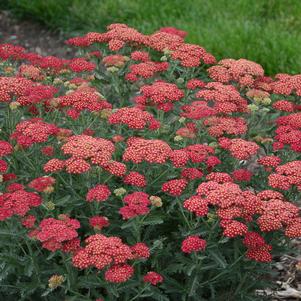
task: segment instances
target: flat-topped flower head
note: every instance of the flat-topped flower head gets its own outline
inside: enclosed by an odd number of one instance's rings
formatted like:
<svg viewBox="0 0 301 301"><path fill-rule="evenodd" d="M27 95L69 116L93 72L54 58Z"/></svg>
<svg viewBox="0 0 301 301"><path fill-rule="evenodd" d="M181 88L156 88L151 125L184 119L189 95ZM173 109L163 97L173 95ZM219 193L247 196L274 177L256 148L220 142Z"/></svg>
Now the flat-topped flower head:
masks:
<svg viewBox="0 0 301 301"><path fill-rule="evenodd" d="M135 107L125 107L119 109L113 113L109 116L108 121L111 124L118 124L122 125L122 124L126 125L131 129L143 129L147 127L152 130L158 129L160 127L160 123L156 120L152 114L148 112Z"/></svg>
<svg viewBox="0 0 301 301"><path fill-rule="evenodd" d="M151 283L152 285L156 285L163 282L164 280L163 276L158 273L153 271L149 271L143 278L143 281L146 283Z"/></svg>
<svg viewBox="0 0 301 301"><path fill-rule="evenodd" d="M219 61L216 66L213 66L208 69L209 76L214 80L224 83L228 83L232 81L236 81L243 86L252 86L255 80L264 76L264 71L261 65L251 61L244 59L240 59L236 60L232 59L224 59Z"/></svg>
<svg viewBox="0 0 301 301"><path fill-rule="evenodd" d="M185 253L190 253L195 252L204 251L206 247L206 241L199 236L195 235L191 236L188 236L182 243L181 250Z"/></svg>
<svg viewBox="0 0 301 301"><path fill-rule="evenodd" d="M78 252L73 256L72 261L74 266L81 269L85 269L90 267L94 267L99 270L101 270L108 266L112 264L125 264L129 260L134 258L130 247L122 242L122 240L118 237L108 237L100 234L96 234L88 237L85 241L85 246Z"/></svg>
<svg viewBox="0 0 301 301"><path fill-rule="evenodd" d="M25 216L28 211L32 208L37 207L41 205L42 201L41 197L37 194L32 192L28 192L23 189L18 189L11 192L4 193L0 195L0 220L4 220L13 216L14 215Z"/></svg>
<svg viewBox="0 0 301 301"><path fill-rule="evenodd" d="M137 216L144 215L148 213L149 213L151 203L149 199L149 195L147 193L141 192L134 192L124 197L123 201L125 204L125 206L121 207L119 211L119 212L122 216L123 219L128 219L133 218Z"/></svg>
<svg viewBox="0 0 301 301"><path fill-rule="evenodd" d="M9 155L13 152L13 148L11 144L9 142L2 140L0 140L0 157L3 157Z"/></svg>
<svg viewBox="0 0 301 301"><path fill-rule="evenodd" d="M239 93L234 86L230 85L226 85L219 82L211 82L207 83L205 87L196 93L196 97L204 100L210 103L212 102L212 108L216 110L216 112L221 113L228 114L234 112L247 112L247 102Z"/></svg>
<svg viewBox="0 0 301 301"><path fill-rule="evenodd" d="M165 104L169 104L172 105L172 103L179 101L184 97L184 92L177 87L177 85L170 83L162 81L157 81L150 85L145 85L141 87L140 91L142 95L142 97L138 98L135 99L137 103L141 104L156 105L160 110L160 106L161 106Z"/></svg>
<svg viewBox="0 0 301 301"><path fill-rule="evenodd" d="M53 185L55 184L55 180L53 177L47 176L43 176L45 177L41 177L33 179L27 186L39 192L51 192L53 189Z"/></svg>
<svg viewBox="0 0 301 301"><path fill-rule="evenodd" d="M63 249L64 243L72 240L78 236L77 230L80 226L80 222L76 219L72 219L65 215L60 215L59 219L49 218L44 219L40 224L37 231L34 236L41 242L43 247L51 251L55 251L59 249Z"/></svg>
<svg viewBox="0 0 301 301"><path fill-rule="evenodd" d="M12 134L10 138L14 140L21 146L25 148L29 147L35 143L39 143L46 142L50 136L55 136L59 132L59 128L54 124L46 123L42 119L38 118L34 118L27 120L23 121L18 124L17 125L15 130Z"/></svg>
<svg viewBox="0 0 301 301"><path fill-rule="evenodd" d="M239 117L227 117L211 116L213 117L209 117L204 120L203 124L208 127L208 134L214 137L220 137L225 135L226 134L233 135L237 135L236 136L245 134L247 131L247 124L245 120L243 118Z"/></svg>
<svg viewBox="0 0 301 301"><path fill-rule="evenodd" d="M72 108L80 112L83 110L87 110L92 112L96 111L100 111L106 109L111 109L112 105L102 98L98 92L94 88L88 87L81 87L76 90L61 97L57 98L58 104L62 107Z"/></svg>
<svg viewBox="0 0 301 301"><path fill-rule="evenodd" d="M99 184L89 190L86 196L86 200L89 202L95 201L100 202L106 201L109 197L111 195L111 191L109 189L107 185L101 184Z"/></svg>
<svg viewBox="0 0 301 301"><path fill-rule="evenodd" d="M134 137L127 140L127 147L123 154L123 160L127 162L127 161L131 161L135 163L140 163L144 161L151 163L157 163L162 164L168 159L172 152L172 150L169 145L165 142L161 140L149 140L141 138L136 138Z"/></svg>
<svg viewBox="0 0 301 301"><path fill-rule="evenodd" d="M216 61L214 56L206 51L204 48L198 45L184 43L184 44L179 45L175 50L171 52L171 57L175 60L179 60L181 65L185 67L198 67L201 63L208 64L214 64Z"/></svg>
<svg viewBox="0 0 301 301"><path fill-rule="evenodd" d="M294 93L299 96L301 96L301 75L278 74L274 77L276 77L276 81L271 84L274 93L284 95L290 95Z"/></svg>

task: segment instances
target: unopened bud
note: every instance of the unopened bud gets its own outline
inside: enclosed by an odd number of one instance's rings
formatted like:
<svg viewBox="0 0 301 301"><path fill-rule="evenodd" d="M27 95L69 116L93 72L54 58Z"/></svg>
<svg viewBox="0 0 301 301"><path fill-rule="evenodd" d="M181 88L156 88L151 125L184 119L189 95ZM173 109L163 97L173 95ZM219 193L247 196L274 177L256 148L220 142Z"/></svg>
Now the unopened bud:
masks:
<svg viewBox="0 0 301 301"><path fill-rule="evenodd" d="M100 114L100 118L105 119L106 119L113 113L112 110L113 109L104 109L102 110L101 110Z"/></svg>
<svg viewBox="0 0 301 301"><path fill-rule="evenodd" d="M174 137L174 141L179 141L183 140L183 137L178 135Z"/></svg>
<svg viewBox="0 0 301 301"><path fill-rule="evenodd" d="M121 196L125 194L127 192L126 189L122 188L118 188L113 191L116 196Z"/></svg>
<svg viewBox="0 0 301 301"><path fill-rule="evenodd" d="M262 102L263 105L267 106L271 104L271 99L269 98L263 98L261 102Z"/></svg>
<svg viewBox="0 0 301 301"><path fill-rule="evenodd" d="M50 277L48 281L48 287L52 289L54 289L60 286L65 280L64 276L60 275L54 275Z"/></svg>
<svg viewBox="0 0 301 301"><path fill-rule="evenodd" d="M50 186L46 187L43 191L44 193L49 194L53 192L54 191L54 187L53 186Z"/></svg>
<svg viewBox="0 0 301 301"><path fill-rule="evenodd" d="M160 197L156 196L150 196L150 198L149 198L151 202L152 205L156 207L162 207L163 203L162 204L162 199Z"/></svg>
<svg viewBox="0 0 301 301"><path fill-rule="evenodd" d="M183 84L185 82L183 78L179 78L175 81L179 84Z"/></svg>
<svg viewBox="0 0 301 301"><path fill-rule="evenodd" d="M255 104L249 104L248 107L252 113L253 112L258 111L259 107Z"/></svg>
<svg viewBox="0 0 301 301"><path fill-rule="evenodd" d="M117 67L113 66L112 67L108 67L107 70L108 72L112 73L116 73L119 69Z"/></svg>
<svg viewBox="0 0 301 301"><path fill-rule="evenodd" d="M17 101L14 101L9 104L9 108L12 110L16 110L21 104Z"/></svg>
<svg viewBox="0 0 301 301"><path fill-rule="evenodd" d="M53 84L56 84L54 85L58 84L62 84L63 82L60 78L56 78L53 80Z"/></svg>
<svg viewBox="0 0 301 301"><path fill-rule="evenodd" d="M48 210L54 210L55 208L55 204L53 202L49 201L48 203L47 201L45 205Z"/></svg>

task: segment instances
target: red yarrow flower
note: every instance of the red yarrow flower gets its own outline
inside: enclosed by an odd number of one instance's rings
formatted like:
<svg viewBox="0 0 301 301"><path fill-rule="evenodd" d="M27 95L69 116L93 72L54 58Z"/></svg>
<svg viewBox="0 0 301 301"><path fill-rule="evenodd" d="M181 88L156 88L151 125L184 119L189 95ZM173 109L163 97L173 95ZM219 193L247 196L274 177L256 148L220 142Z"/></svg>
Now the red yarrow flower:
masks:
<svg viewBox="0 0 301 301"><path fill-rule="evenodd" d="M145 259L149 258L150 254L150 250L148 246L144 243L140 242L132 246L131 245L131 249L135 258L139 259Z"/></svg>
<svg viewBox="0 0 301 301"><path fill-rule="evenodd" d="M90 218L89 219L89 225L98 230L100 230L104 227L106 227L110 225L108 218L104 216L94 216Z"/></svg>
<svg viewBox="0 0 301 301"><path fill-rule="evenodd" d="M100 270L104 269L107 266L112 265L125 264L129 260L134 258L130 247L123 243L121 239L117 237L109 237L99 234L94 235L90 236L85 240L86 246L84 247L73 256L72 261L73 265L78 268L83 269L90 267L94 267Z"/></svg>
<svg viewBox="0 0 301 301"><path fill-rule="evenodd" d="M39 226L37 233L35 234L35 238L42 242L42 247L47 249L51 251L55 251L63 248L64 243L73 239L78 236L77 230L80 226L79 220L72 219L65 215L61 215L59 220L52 218L47 218L42 221Z"/></svg>
<svg viewBox="0 0 301 301"><path fill-rule="evenodd" d="M114 265L109 268L105 273L105 280L112 283L120 283L125 282L130 278L131 278L134 273L134 268L131 266L127 264L121 264L117 265Z"/></svg>
<svg viewBox="0 0 301 301"><path fill-rule="evenodd" d="M11 192L5 193L0 196L0 221L9 218L14 215L25 216L28 211L33 207L37 207L41 205L42 201L41 197L37 194L32 192L28 192L22 189Z"/></svg>
<svg viewBox="0 0 301 301"><path fill-rule="evenodd" d="M143 278L143 281L147 283L150 283L155 286L156 285L159 283L162 283L164 280L163 276L158 273L153 271L149 271Z"/></svg>
<svg viewBox="0 0 301 301"><path fill-rule="evenodd" d="M189 236L182 242L181 251L185 253L190 253L195 252L204 251L206 247L206 242L205 240L200 238L200 236L194 235L193 236Z"/></svg>
<svg viewBox="0 0 301 301"><path fill-rule="evenodd" d="M140 215L144 215L148 213L150 210L149 205L150 207L151 203L149 199L149 195L143 192L134 192L124 197L123 201L126 205L124 207L120 208L119 213L122 215L123 219L128 219L133 218Z"/></svg>
<svg viewBox="0 0 301 301"><path fill-rule="evenodd" d="M111 191L109 189L107 185L99 184L92 188L88 191L88 192L86 196L86 200L89 202L95 201L100 202L106 201L109 197L111 195Z"/></svg>
<svg viewBox="0 0 301 301"><path fill-rule="evenodd" d="M13 148L10 143L6 142L8 141L0 140L0 157L6 156L12 153L13 152Z"/></svg>

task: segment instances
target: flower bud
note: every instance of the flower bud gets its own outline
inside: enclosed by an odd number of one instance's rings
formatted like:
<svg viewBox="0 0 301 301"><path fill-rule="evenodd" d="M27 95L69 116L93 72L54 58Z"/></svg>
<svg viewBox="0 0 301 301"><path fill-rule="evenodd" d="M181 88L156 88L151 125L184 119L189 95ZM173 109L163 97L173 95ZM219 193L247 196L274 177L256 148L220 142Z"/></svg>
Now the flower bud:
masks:
<svg viewBox="0 0 301 301"><path fill-rule="evenodd" d="M54 85L61 84L63 83L62 79L58 78L55 78L53 81L53 83Z"/></svg>
<svg viewBox="0 0 301 301"><path fill-rule="evenodd" d="M176 80L177 84L181 84L180 85L184 83L185 82L183 78L179 77L181 78L179 78Z"/></svg>
<svg viewBox="0 0 301 301"><path fill-rule="evenodd" d="M263 139L263 137L259 135L256 136L252 139L256 142L261 143Z"/></svg>
<svg viewBox="0 0 301 301"><path fill-rule="evenodd" d="M162 204L162 199L160 197L156 196L150 196L149 200L150 200L152 205L156 207L162 207L163 203Z"/></svg>
<svg viewBox="0 0 301 301"><path fill-rule="evenodd" d="M6 74L10 74L13 73L14 69L15 68L10 67L6 67L5 66L4 71Z"/></svg>
<svg viewBox="0 0 301 301"><path fill-rule="evenodd" d="M112 141L116 143L126 140L125 139L123 136L119 135L114 135L116 136L112 137Z"/></svg>
<svg viewBox="0 0 301 301"><path fill-rule="evenodd" d="M271 104L271 99L269 98L263 98L261 102L263 105L267 106Z"/></svg>
<svg viewBox="0 0 301 301"><path fill-rule="evenodd" d="M178 135L174 137L174 141L177 141L175 142L183 140L183 137Z"/></svg>
<svg viewBox="0 0 301 301"><path fill-rule="evenodd" d="M85 77L87 78L86 79L90 81L91 81L95 80L95 76L93 75L89 75Z"/></svg>
<svg viewBox="0 0 301 301"><path fill-rule="evenodd" d="M74 90L75 89L77 88L77 85L73 84L69 84L68 88L69 86L69 88Z"/></svg>
<svg viewBox="0 0 301 301"><path fill-rule="evenodd" d="M121 196L125 194L127 192L126 189L122 188L118 188L113 191L116 196Z"/></svg>
<svg viewBox="0 0 301 301"><path fill-rule="evenodd" d="M71 70L67 69L63 69L59 71L59 74L66 74L71 73Z"/></svg>
<svg viewBox="0 0 301 301"><path fill-rule="evenodd" d="M17 101L14 101L9 104L9 108L12 110L16 110L21 104Z"/></svg>
<svg viewBox="0 0 301 301"><path fill-rule="evenodd" d="M211 213L208 213L207 217L208 219L207 218L208 223L212 223L216 221L216 217L217 218L215 214Z"/></svg>
<svg viewBox="0 0 301 301"><path fill-rule="evenodd" d="M163 50L164 55L170 55L171 54L171 50L170 50L166 48L164 49Z"/></svg>
<svg viewBox="0 0 301 301"><path fill-rule="evenodd" d="M60 286L65 280L64 276L60 275L54 275L50 277L48 281L48 286L50 289L54 289Z"/></svg>
<svg viewBox="0 0 301 301"><path fill-rule="evenodd" d="M253 97L254 103L258 105L261 103L262 99L262 97L255 97L257 96Z"/></svg>
<svg viewBox="0 0 301 301"><path fill-rule="evenodd" d="M104 109L100 111L100 118L104 119L108 119L109 116L113 113L112 110L113 109Z"/></svg>
<svg viewBox="0 0 301 301"><path fill-rule="evenodd" d="M249 104L248 107L252 113L253 112L258 111L259 107L255 104Z"/></svg>
<svg viewBox="0 0 301 301"><path fill-rule="evenodd" d="M45 203L46 208L49 210L54 210L55 208L55 204L53 202L49 201Z"/></svg>
<svg viewBox="0 0 301 301"><path fill-rule="evenodd" d="M55 108L59 106L59 102L57 98L54 98L49 101L51 102L49 102L51 107Z"/></svg>
<svg viewBox="0 0 301 301"><path fill-rule="evenodd" d="M119 69L117 67L113 66L112 67L108 67L107 70L108 72L112 73L116 73Z"/></svg>
<svg viewBox="0 0 301 301"><path fill-rule="evenodd" d="M53 186L50 186L46 187L43 191L44 193L49 194L53 192L54 191L54 187Z"/></svg>
<svg viewBox="0 0 301 301"><path fill-rule="evenodd" d="M75 91L71 89L67 91L66 92L65 94L67 95L70 94L74 92Z"/></svg>

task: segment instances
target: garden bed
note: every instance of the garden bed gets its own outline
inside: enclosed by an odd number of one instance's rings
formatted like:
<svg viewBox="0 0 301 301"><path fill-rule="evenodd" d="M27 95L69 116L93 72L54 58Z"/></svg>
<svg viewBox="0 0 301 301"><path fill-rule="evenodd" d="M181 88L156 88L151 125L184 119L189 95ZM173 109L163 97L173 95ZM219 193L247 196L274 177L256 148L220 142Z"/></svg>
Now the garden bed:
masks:
<svg viewBox="0 0 301 301"><path fill-rule="evenodd" d="M2 262L0 293L1 298L23 298L27 300L56 300L62 297L71 300L180 300L248 300L263 299L259 294L269 295L270 300L296 300L300 294L300 219L299 215L301 178L300 143L300 89L298 76L282 75L266 77L261 66L248 60L227 60L219 62L201 46L184 43L185 32L172 28L165 28L151 35L145 35L125 25L111 25L106 34L91 33L68 41L68 45L78 46L80 58L74 58L76 51L66 50L60 37L28 22L18 24L2 13L0 19L5 42L24 45L29 50L11 45L0 45L1 70L0 85L2 109L1 153L2 195L0 200L1 234L4 242L0 248Z"/></svg>

